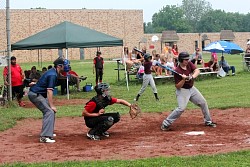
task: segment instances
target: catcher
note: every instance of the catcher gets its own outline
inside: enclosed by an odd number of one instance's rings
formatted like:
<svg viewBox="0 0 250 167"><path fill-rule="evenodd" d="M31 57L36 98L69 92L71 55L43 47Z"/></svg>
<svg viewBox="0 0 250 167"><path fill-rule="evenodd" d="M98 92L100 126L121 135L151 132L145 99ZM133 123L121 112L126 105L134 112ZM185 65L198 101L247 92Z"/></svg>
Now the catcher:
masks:
<svg viewBox="0 0 250 167"><path fill-rule="evenodd" d="M134 112L131 116L131 119L132 118L136 117L137 109L138 111L139 107L135 105L131 104L125 100L111 97L109 93L110 91L110 86L106 83L101 83L97 85L96 84L95 89L97 95L94 97L88 102L86 104L82 113L82 116L84 116L85 123L88 128L90 128L89 132L87 133L87 137L92 140L100 140L102 136L103 137L109 137L109 133L106 131L110 128L116 123L120 121L120 115L117 111L117 113L105 113L105 107L112 104L117 103L122 104L131 108L130 111L131 113ZM132 108L135 107L134 109Z"/></svg>

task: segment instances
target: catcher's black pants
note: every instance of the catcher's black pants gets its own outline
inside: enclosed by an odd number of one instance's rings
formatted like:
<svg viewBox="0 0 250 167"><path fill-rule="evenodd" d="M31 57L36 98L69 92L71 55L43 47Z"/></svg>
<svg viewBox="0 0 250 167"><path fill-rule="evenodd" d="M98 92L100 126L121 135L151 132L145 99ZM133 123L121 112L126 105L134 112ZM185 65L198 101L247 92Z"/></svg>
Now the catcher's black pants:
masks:
<svg viewBox="0 0 250 167"><path fill-rule="evenodd" d="M88 132L92 135L100 135L104 132L105 132L112 126L120 120L120 115L117 111L117 113L109 113L103 114L99 116L95 117L84 117L87 128L88 127L92 129Z"/></svg>

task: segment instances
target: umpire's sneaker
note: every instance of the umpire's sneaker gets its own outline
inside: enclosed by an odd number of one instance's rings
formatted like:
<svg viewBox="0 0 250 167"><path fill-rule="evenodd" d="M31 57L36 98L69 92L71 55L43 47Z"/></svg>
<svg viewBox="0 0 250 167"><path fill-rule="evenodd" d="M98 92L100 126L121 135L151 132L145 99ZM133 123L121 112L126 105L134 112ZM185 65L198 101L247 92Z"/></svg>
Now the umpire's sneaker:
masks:
<svg viewBox="0 0 250 167"><path fill-rule="evenodd" d="M103 132L102 135L102 136L109 137L110 137L110 136L109 132L105 131L107 132Z"/></svg>
<svg viewBox="0 0 250 167"><path fill-rule="evenodd" d="M51 137L40 137L40 142L43 143L55 143L55 140Z"/></svg>
<svg viewBox="0 0 250 167"><path fill-rule="evenodd" d="M88 133L87 132L87 137L92 140L100 140L100 137L97 135L92 135Z"/></svg>
<svg viewBox="0 0 250 167"><path fill-rule="evenodd" d="M163 123L161 126L161 130L166 131L170 130L169 126L165 126Z"/></svg>
<svg viewBox="0 0 250 167"><path fill-rule="evenodd" d="M205 125L211 127L216 127L217 124L211 121L207 121L206 123L205 121Z"/></svg>

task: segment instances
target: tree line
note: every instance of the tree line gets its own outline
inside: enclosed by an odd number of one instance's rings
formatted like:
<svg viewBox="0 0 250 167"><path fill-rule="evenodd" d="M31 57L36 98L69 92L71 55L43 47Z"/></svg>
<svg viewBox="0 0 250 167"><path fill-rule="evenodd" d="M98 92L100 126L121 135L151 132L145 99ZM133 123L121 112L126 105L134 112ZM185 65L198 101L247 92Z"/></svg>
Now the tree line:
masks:
<svg viewBox="0 0 250 167"><path fill-rule="evenodd" d="M165 6L152 16L152 22L147 22L149 23L144 22L144 33L160 33L166 30L174 30L178 33L190 33L213 32L219 32L222 30L231 30L235 32L250 32L250 13L244 14L237 13L227 12L223 10L213 10L211 3L204 0L182 0L182 6L170 5Z"/></svg>

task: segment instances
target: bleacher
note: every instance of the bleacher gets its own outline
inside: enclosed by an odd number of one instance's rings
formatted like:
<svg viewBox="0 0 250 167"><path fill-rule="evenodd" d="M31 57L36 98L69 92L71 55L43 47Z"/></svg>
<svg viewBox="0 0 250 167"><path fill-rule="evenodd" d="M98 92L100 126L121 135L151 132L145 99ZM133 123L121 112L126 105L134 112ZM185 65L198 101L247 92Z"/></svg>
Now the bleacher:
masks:
<svg viewBox="0 0 250 167"><path fill-rule="evenodd" d="M213 71L208 67L202 67L198 68L200 71L200 76L199 74L198 78L204 78L209 76L212 77L217 77L217 75L218 71ZM121 76L121 71L125 71L125 68L123 64L122 63L122 59L120 58L116 59L113 59L113 61L117 61L117 68L113 69L117 71L118 82L119 81L121 80L120 76ZM153 75L155 81L164 81L171 80L173 81L174 76L172 75L164 76L166 75L160 76L155 76ZM130 76L132 75L136 76L137 72L137 70L131 70L127 72L127 77L129 82L130 81L132 77ZM142 78L133 77L137 80L140 81L142 81ZM124 73L124 72L122 73L123 75Z"/></svg>

